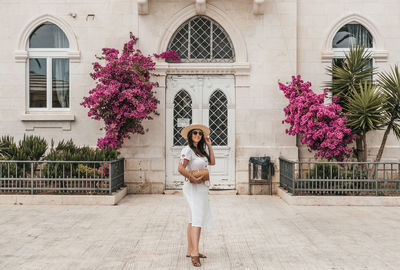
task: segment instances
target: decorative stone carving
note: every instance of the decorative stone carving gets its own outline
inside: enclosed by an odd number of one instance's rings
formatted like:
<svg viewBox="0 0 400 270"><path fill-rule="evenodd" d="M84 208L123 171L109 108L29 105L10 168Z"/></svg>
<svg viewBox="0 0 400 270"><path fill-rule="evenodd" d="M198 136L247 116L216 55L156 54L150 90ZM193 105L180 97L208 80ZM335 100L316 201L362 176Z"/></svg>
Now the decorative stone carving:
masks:
<svg viewBox="0 0 400 270"><path fill-rule="evenodd" d="M138 12L139 15L147 15L149 12L149 0L137 0L137 4Z"/></svg>
<svg viewBox="0 0 400 270"><path fill-rule="evenodd" d="M196 0L196 5L195 3L196 9L196 13L199 14L204 14L206 10L206 0Z"/></svg>
<svg viewBox="0 0 400 270"><path fill-rule="evenodd" d="M254 0L253 3L253 14L258 15L262 15L264 14L265 4L264 6L265 0Z"/></svg>

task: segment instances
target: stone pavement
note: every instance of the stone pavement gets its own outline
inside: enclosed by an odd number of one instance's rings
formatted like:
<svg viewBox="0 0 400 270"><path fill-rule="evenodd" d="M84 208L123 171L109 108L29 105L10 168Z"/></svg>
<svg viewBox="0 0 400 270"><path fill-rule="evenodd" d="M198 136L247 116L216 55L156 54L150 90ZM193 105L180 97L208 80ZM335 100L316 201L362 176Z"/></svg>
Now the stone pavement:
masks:
<svg viewBox="0 0 400 270"><path fill-rule="evenodd" d="M278 197L258 196L212 195L210 199L216 218L213 228L202 231L200 251L206 253L209 258L202 260L202 269L339 269L400 269L400 207L310 206L289 206ZM186 248L186 205L182 195L128 195L116 206L33 206L24 205L0 206L0 269L140 269L195 269L185 256Z"/></svg>

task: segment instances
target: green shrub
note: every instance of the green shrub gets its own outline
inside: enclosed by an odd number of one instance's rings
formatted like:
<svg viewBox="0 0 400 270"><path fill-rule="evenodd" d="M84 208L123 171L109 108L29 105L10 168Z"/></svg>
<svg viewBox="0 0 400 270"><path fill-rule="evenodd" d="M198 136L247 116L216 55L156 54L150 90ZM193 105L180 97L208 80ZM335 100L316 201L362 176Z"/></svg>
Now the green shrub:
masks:
<svg viewBox="0 0 400 270"><path fill-rule="evenodd" d="M23 139L19 141L18 145L14 142L14 138L11 136L2 136L0 140L0 144L3 148L1 158L3 160L29 161L34 160L40 160L43 156L47 148L47 142L42 138L38 136L31 135L27 136L25 134ZM28 177L31 173L31 163L8 163L1 163L1 172L2 176L7 176L15 178L22 177Z"/></svg>
<svg viewBox="0 0 400 270"><path fill-rule="evenodd" d="M13 150L14 152L16 148L16 144L14 142L14 138L11 136L2 136L0 139L0 160L9 160L13 155Z"/></svg>
<svg viewBox="0 0 400 270"><path fill-rule="evenodd" d="M14 138L11 136L2 136L0 140L0 158L4 160L40 160L44 155L47 149L47 144L46 140L38 136L30 135L24 135L23 139L19 141L18 145L14 142Z"/></svg>
<svg viewBox="0 0 400 270"><path fill-rule="evenodd" d="M44 155L46 151L48 146L46 141L45 139L38 136L30 135L24 135L24 137L20 142L19 140L19 145L18 149L21 154L21 157L25 157L28 159L15 159L18 160L33 160L37 161L41 159Z"/></svg>
<svg viewBox="0 0 400 270"><path fill-rule="evenodd" d="M52 139L50 151L48 155L43 160L62 161L109 161L118 159L119 152L115 148L103 149L98 149L100 148L93 149L87 146L80 147L75 145L71 139L67 141L61 140L54 149L54 142Z"/></svg>
<svg viewBox="0 0 400 270"><path fill-rule="evenodd" d="M119 153L115 148L103 149L96 148L96 149L86 146L77 146L71 139L67 141L61 140L54 148L54 142L52 139L50 149L47 155L45 155L48 145L45 139L38 136L30 135L24 135L24 138L18 142L18 146L14 141L13 136L4 136L0 137L0 160L30 160L28 161L37 160L60 161L106 161L117 160Z"/></svg>
<svg viewBox="0 0 400 270"><path fill-rule="evenodd" d="M314 179L314 181L301 181L297 184L296 188L303 189L309 189L313 190L322 189L331 189L333 190L338 189L345 190L349 190L353 189L360 190L367 187L371 189L375 188L375 182L369 182L367 172L362 165L353 164L346 166L342 166L339 164L324 164L318 163L310 169L310 171L307 170L305 174L305 179ZM340 195L349 193L346 191L335 191L335 194ZM312 191L312 193L320 194L325 193L324 191ZM364 180L362 181L342 181L345 179ZM362 191L353 191L352 194L357 194ZM335 179L342 179L341 181L335 181ZM333 191L329 191L330 194Z"/></svg>
<svg viewBox="0 0 400 270"><path fill-rule="evenodd" d="M349 166L341 166L337 164L324 164L318 163L312 168L310 168L310 172L307 171L306 176L307 179L367 179L368 177L367 172L362 168L358 165L352 164ZM353 172L353 166L354 168L354 175Z"/></svg>
<svg viewBox="0 0 400 270"><path fill-rule="evenodd" d="M45 139L38 136L30 135L24 135L24 138L16 144L12 136L2 136L0 139L0 160L33 161L39 160L48 161L106 161L117 160L119 153L117 150L112 148L106 149L93 149L87 146L77 146L71 139L67 141L61 140L54 148L54 142L52 139L49 153L45 155L48 145ZM33 174L41 174L42 177L48 177L53 178L62 176L64 172L65 177L76 177L84 172L82 165L89 170L89 177L96 176L108 174L108 165L96 163L83 165L75 163L71 164L65 163L52 164L42 163L35 163L33 170ZM4 162L0 164L0 177L11 177L15 178L22 177L28 177L32 174L31 163L22 163Z"/></svg>
<svg viewBox="0 0 400 270"><path fill-rule="evenodd" d="M44 160L51 161L109 161L118 159L119 152L115 148L103 149L93 149L87 146L82 146L80 147L74 144L71 139L67 141L62 140L54 148L54 142L52 139L50 151L47 156L44 157ZM50 163L44 165L43 168L44 176L47 177L53 178L59 175L56 171L60 172L61 169L67 177L76 177L86 175L86 169L88 172L88 177L97 178L108 175L108 170L104 169L105 164L93 163L94 164L86 163L82 164L72 163L65 163L64 168L62 164L54 164ZM100 175L99 172L103 172Z"/></svg>

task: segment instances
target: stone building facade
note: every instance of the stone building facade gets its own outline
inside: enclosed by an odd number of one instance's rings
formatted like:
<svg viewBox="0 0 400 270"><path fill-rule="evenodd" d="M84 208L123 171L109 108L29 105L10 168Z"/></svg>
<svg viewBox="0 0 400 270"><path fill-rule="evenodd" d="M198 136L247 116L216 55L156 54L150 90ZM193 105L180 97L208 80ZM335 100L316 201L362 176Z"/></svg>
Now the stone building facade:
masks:
<svg viewBox="0 0 400 270"><path fill-rule="evenodd" d="M160 115L144 123L148 131L145 135L134 136L125 143L121 151L126 160L125 181L131 193L161 193L168 189L179 188L182 180L176 173L178 157L182 144L176 136L178 129L188 121L223 126L214 136L217 165L213 170L213 188L235 190L240 194L248 194L248 161L250 156L270 156L276 167L273 183L278 184L278 157L283 156L290 159L308 160L313 156L291 136L285 135L285 127L281 122L284 116L283 109L287 102L278 88L278 81L288 82L293 74L301 74L304 79L312 82L315 90L322 89L324 81L331 79L326 75L325 68L334 58L341 57L346 48L334 48L333 43L346 25L359 25L371 35L371 50L374 57L373 65L381 71L400 61L400 2L395 0L340 0L336 1L316 0L137 0L54 0L15 0L0 2L3 13L1 17L0 86L0 135L9 134L18 139L25 134L34 134L58 140L71 138L78 144L95 146L98 137L103 136L102 123L88 118L86 109L79 105L83 98L95 84L89 75L96 55L100 54L103 47L119 48L128 40L130 32L139 37L138 47L147 55L173 48L188 56L182 63L157 62L158 86L157 96L161 102L158 109ZM399 160L400 143L391 134L383 156L383 160ZM368 139L370 157L376 156L383 132L374 132ZM59 36L54 44L47 47L41 43L49 32ZM33 34L39 35L40 41L31 40Z"/></svg>

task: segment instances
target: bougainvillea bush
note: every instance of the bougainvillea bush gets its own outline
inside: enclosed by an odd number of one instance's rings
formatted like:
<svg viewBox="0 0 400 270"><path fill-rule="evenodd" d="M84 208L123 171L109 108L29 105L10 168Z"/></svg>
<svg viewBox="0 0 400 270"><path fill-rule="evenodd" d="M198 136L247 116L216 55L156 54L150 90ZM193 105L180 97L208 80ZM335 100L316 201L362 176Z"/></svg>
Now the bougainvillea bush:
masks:
<svg viewBox="0 0 400 270"><path fill-rule="evenodd" d="M342 161L349 156L352 150L349 146L353 141L356 136L346 125L346 118L342 111L341 106L337 104L338 99L334 97L332 102L326 105L323 103L328 90L326 88L323 94L318 95L310 88L312 83L302 81L300 75L292 77L292 82L286 85L281 83L278 84L285 96L289 100L289 104L284 109L286 119L281 123L287 123L291 126L285 132L291 135L300 135L301 139L301 143L307 145L309 151L316 151L315 158L321 157L330 160L334 159Z"/></svg>
<svg viewBox="0 0 400 270"><path fill-rule="evenodd" d="M89 75L97 82L96 87L89 91L89 96L85 97L81 105L85 107L89 108L88 116L94 119L104 121L106 134L104 138L99 138L97 144L99 148L108 148L110 147L119 149L122 145L125 138L129 138L133 133L144 134L144 129L141 122L145 119L152 119L152 114L157 114L157 106L160 102L156 97L153 88L158 86L158 84L149 80L155 67L155 63L151 56L146 56L138 49L133 48L138 41L132 34L129 41L124 44L122 53L113 48L102 48L102 56L97 58L105 61L105 65L102 65L98 62L93 63L94 72ZM153 54L157 58L162 58L171 60L178 63L180 59L176 52L172 51L168 51L160 54Z"/></svg>

